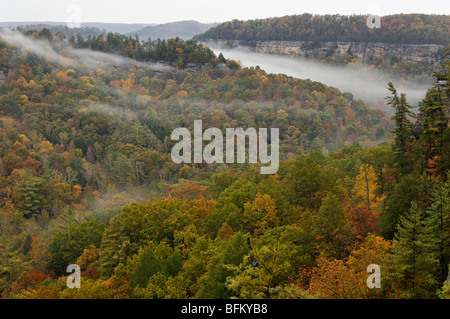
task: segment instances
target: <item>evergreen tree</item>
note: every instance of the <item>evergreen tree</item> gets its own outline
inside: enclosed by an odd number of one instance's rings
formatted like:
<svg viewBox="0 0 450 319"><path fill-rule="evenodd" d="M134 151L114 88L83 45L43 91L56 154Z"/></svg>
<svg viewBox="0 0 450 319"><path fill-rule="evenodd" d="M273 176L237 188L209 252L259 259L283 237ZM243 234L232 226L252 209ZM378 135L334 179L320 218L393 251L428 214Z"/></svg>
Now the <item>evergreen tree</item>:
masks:
<svg viewBox="0 0 450 319"><path fill-rule="evenodd" d="M446 138L445 134L448 129L448 99L445 98L445 89L447 84L444 71L433 73L436 80L432 88L428 91L426 96L420 104L419 115L417 124L420 136L420 148L422 152L422 157L424 165L430 175L437 175L449 167L441 162L445 156L445 148Z"/></svg>
<svg viewBox="0 0 450 319"><path fill-rule="evenodd" d="M424 219L424 215L422 211L418 206L416 202L413 202L410 211L406 214L402 215L394 239L394 244L393 257L397 276L405 288L405 290L411 297L416 298L433 297L437 287L436 273L439 264L438 249L438 243L435 237L437 228L432 219L428 218Z"/></svg>
<svg viewBox="0 0 450 319"><path fill-rule="evenodd" d="M102 236L106 225L95 220L92 221L70 226L66 231L58 231L51 239L49 246L50 259L49 263L50 268L59 274L65 274L68 265L75 263L82 254L84 250L88 248L92 245L99 248Z"/></svg>
<svg viewBox="0 0 450 319"><path fill-rule="evenodd" d="M12 283L19 279L19 277L30 267L30 262L24 260L23 256L16 250L11 249L10 244L6 236L1 236L0 239L0 294L11 286Z"/></svg>
<svg viewBox="0 0 450 319"><path fill-rule="evenodd" d="M226 283L228 277L233 275L232 271L228 269L231 266L237 266L243 263L244 256L248 254L248 249L245 243L246 242L244 234L242 232L238 232L232 237L222 250L223 252L218 265L214 265L207 273L205 277L206 278L198 294L198 298L210 298L225 299L233 296L232 291L228 289Z"/></svg>
<svg viewBox="0 0 450 319"><path fill-rule="evenodd" d="M415 116L406 100L406 95L403 93L399 96L391 81L388 84L388 89L391 93L391 96L387 98L389 105L394 108L395 112L394 116L392 118L395 122L395 127L392 132L394 133L395 137L393 147L394 155L396 159L395 163L400 170L400 173L405 174L411 172L412 164L411 158L407 155L411 150L411 144L413 140L412 124L409 118Z"/></svg>
<svg viewBox="0 0 450 319"><path fill-rule="evenodd" d="M131 274L130 279L130 286L134 288L135 287L139 286L142 288L146 288L150 278L154 275L162 271L162 267L161 263L158 259L154 254L150 245L149 247L145 248L139 260L139 264L137 266Z"/></svg>
<svg viewBox="0 0 450 319"><path fill-rule="evenodd" d="M392 191L386 199L384 203L384 211L381 220L382 235L386 238L392 239L396 231L399 221L400 216L411 208L411 203L419 197L420 189L417 177L412 174L408 174L399 178Z"/></svg>
<svg viewBox="0 0 450 319"><path fill-rule="evenodd" d="M111 221L110 227L106 229L103 235L101 244L100 248L101 248L99 260L99 269L101 273L103 278L108 278L114 273L114 269L121 263L125 264L127 259L127 253L129 250L130 242L130 238L123 233L121 225L121 221L120 216L115 216Z"/></svg>
<svg viewBox="0 0 450 319"><path fill-rule="evenodd" d="M438 181L432 191L432 203L427 212L429 216L428 219L431 227L435 227L435 231L434 235L439 247L438 252L440 270L438 274L438 278L440 282L444 281L446 279L448 272L448 266L450 259L450 183L448 178L446 182Z"/></svg>

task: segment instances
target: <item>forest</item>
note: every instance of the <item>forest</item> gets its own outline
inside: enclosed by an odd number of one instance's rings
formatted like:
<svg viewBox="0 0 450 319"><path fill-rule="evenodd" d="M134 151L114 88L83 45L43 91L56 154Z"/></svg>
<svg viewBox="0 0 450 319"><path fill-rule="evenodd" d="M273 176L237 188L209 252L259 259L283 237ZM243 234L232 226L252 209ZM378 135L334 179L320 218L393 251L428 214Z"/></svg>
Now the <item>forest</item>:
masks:
<svg viewBox="0 0 450 319"><path fill-rule="evenodd" d="M173 39L140 41L138 37L115 34L68 38L47 29L0 35L0 88L0 295L6 299L84 299L285 298L393 298L450 298L449 264L450 260L450 157L449 100L450 60L445 60L443 67L435 70L434 83L418 106L408 104L407 96L386 82L386 99L395 114L390 118L349 94L317 82L268 73L258 67L246 68L222 55L216 56L207 46L194 40ZM174 164L169 157L174 142L169 137L175 127L192 127L195 120L203 120L203 128L271 127L280 129L280 168L275 175L260 175L258 164ZM68 289L66 267L76 263L81 269L81 289ZM367 287L367 265L376 264L381 268L381 289ZM427 35L443 39L439 27L442 17L430 22L435 31ZM98 63L87 62L88 53Z"/></svg>
<svg viewBox="0 0 450 319"><path fill-rule="evenodd" d="M367 28L367 15L314 15L306 13L305 14L263 19L249 20L245 21L237 20L222 23L195 37L196 40L216 39L239 40L248 41L302 41L325 42L329 41L336 42L370 42L393 43L422 44L437 44L448 45L450 41L450 19L448 15L404 14L400 14L381 16L381 28Z"/></svg>
<svg viewBox="0 0 450 319"><path fill-rule="evenodd" d="M331 42L350 42L354 44L375 43L402 45L430 45L434 44L446 46L450 45L450 19L448 15L402 14L380 16L380 28L367 28L367 15L315 15L304 13L306 14L263 19L249 20L245 21L234 20L220 24L193 38L202 41L227 40L239 40L241 44L253 47L257 42L266 41L297 41L310 42L309 46L312 52L302 55L302 57L329 64L345 66L366 65L371 68L387 71L393 76L428 81L432 73L440 65L435 63L424 63L417 61L407 61L390 51L374 56L370 56L364 61L350 53L333 54L329 52L325 53L315 49L320 43ZM438 49L439 55L445 55L444 49Z"/></svg>

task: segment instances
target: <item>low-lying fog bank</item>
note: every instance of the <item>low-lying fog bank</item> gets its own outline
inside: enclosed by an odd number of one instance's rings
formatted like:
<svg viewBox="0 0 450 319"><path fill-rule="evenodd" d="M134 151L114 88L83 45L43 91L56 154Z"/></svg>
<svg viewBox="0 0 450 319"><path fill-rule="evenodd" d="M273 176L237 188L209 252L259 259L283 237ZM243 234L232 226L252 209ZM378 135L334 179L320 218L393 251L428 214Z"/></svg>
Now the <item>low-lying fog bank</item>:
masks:
<svg viewBox="0 0 450 319"><path fill-rule="evenodd" d="M258 65L268 73L281 73L291 76L304 79L309 79L321 82L327 85L336 87L343 92L350 92L357 98L362 99L371 106L376 108L380 108L392 115L392 110L387 106L384 99L389 93L387 89L387 82L392 81L399 92L406 93L409 104L416 106L425 95L426 92L433 82L430 80L429 84L417 84L412 81L398 80L394 80L387 73L367 67L359 66L350 67L329 65L310 60L303 59L298 57L283 56L255 53L244 47L232 48L225 48L215 47L208 44L217 56L221 51L225 58L233 59L241 62L243 66L249 67Z"/></svg>

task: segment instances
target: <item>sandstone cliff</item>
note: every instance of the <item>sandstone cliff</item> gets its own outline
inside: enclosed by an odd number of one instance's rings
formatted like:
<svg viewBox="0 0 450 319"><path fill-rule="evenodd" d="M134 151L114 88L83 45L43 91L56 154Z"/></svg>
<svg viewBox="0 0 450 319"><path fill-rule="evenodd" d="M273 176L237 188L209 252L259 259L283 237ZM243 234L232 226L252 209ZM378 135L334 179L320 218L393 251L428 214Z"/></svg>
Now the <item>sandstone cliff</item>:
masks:
<svg viewBox="0 0 450 319"><path fill-rule="evenodd" d="M236 40L218 40L206 42L210 45L216 45L229 47L244 46L258 53L266 53L286 55L308 56L327 55L344 55L349 54L362 61L366 61L372 57L384 56L387 53L392 54L400 61L417 62L431 65L441 61L444 53L445 45L427 44L418 45L406 44L382 43L358 42L318 42L296 41L261 41L250 43L246 43Z"/></svg>

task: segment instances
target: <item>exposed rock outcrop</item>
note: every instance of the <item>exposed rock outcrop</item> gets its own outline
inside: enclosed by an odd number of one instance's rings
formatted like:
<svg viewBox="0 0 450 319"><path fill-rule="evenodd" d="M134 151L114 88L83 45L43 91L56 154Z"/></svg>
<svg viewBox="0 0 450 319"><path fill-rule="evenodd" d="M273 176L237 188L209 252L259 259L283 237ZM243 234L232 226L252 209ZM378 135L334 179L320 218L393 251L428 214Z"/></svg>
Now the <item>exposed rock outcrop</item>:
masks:
<svg viewBox="0 0 450 319"><path fill-rule="evenodd" d="M396 57L400 61L418 62L428 64L434 64L441 61L446 46L434 44L427 44L417 45L407 44L385 43L355 42L318 42L296 41L261 41L250 43L246 43L235 40L216 40L208 42L210 44L229 47L242 46L248 47L254 51L260 53L268 53L286 55L311 56L320 55L344 55L349 54L362 61L366 61L371 58L384 56L388 52Z"/></svg>

